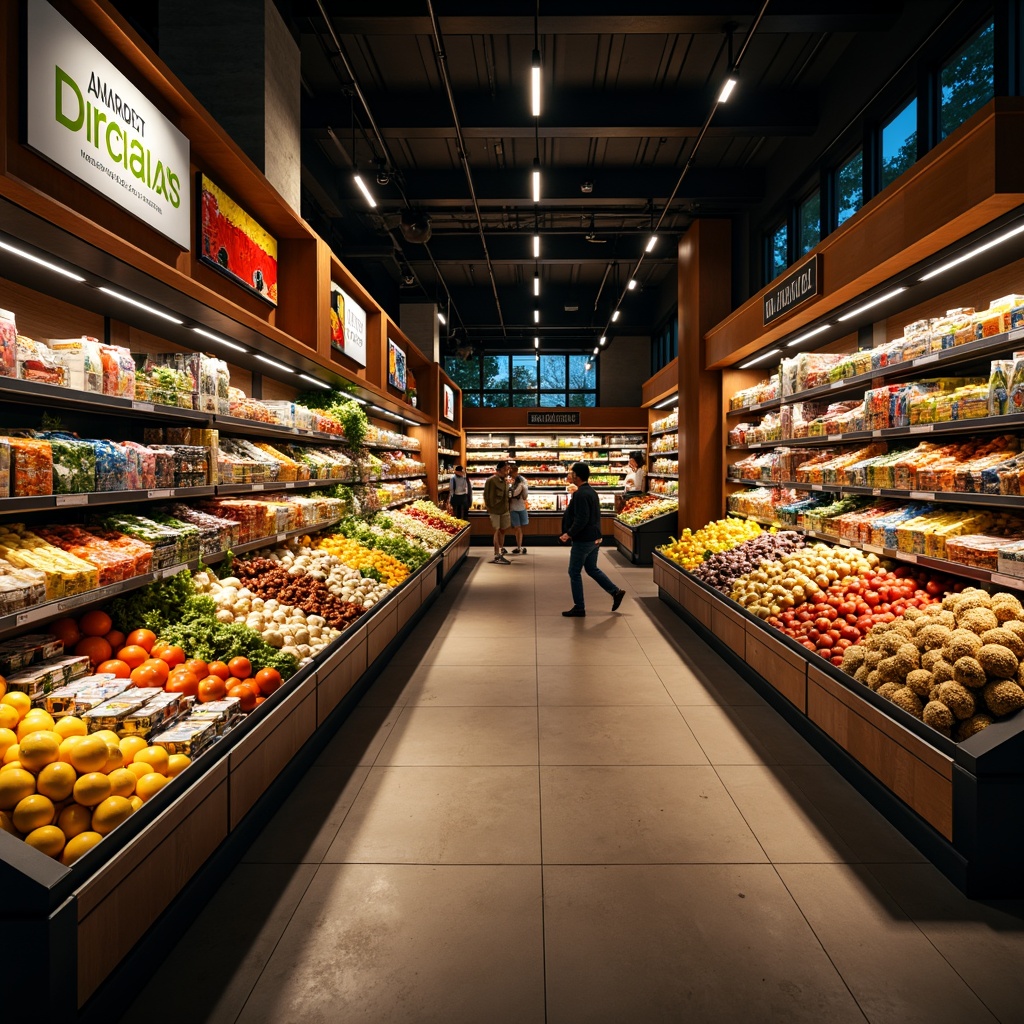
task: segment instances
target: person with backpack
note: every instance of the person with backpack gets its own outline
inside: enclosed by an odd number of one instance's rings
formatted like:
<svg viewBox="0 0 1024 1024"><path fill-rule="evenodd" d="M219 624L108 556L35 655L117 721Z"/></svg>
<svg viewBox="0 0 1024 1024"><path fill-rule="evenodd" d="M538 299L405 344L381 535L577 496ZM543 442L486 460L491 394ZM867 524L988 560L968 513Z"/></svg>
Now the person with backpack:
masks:
<svg viewBox="0 0 1024 1024"><path fill-rule="evenodd" d="M509 497L509 509L511 526L516 539L516 547L510 552L515 555L527 553L523 533L524 527L528 525L529 519L527 510L529 490L528 483L524 476L520 474L516 463L512 462L508 468L510 486Z"/></svg>

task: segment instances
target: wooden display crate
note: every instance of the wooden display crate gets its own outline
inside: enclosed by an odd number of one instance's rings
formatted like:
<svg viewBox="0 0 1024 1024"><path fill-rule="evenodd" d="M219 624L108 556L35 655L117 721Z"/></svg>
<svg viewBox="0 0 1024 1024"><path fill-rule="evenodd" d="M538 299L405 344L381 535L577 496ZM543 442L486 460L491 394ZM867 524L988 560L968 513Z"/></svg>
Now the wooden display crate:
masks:
<svg viewBox="0 0 1024 1024"><path fill-rule="evenodd" d="M802 712L807 713L808 665L807 659L791 649L785 644L754 624L748 622L745 660L751 667L781 694Z"/></svg>

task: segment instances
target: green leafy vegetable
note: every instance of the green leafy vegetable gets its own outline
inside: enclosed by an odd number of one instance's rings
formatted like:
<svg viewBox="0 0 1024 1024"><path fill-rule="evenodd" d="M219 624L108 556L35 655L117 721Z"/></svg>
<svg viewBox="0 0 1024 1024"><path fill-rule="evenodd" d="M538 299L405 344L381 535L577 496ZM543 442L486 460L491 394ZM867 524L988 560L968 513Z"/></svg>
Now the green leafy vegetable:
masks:
<svg viewBox="0 0 1024 1024"><path fill-rule="evenodd" d="M138 628L147 628L159 633L167 626L178 621L187 602L196 596L190 571L185 569L168 579L151 583L144 587L116 598L111 602L110 613L115 629L127 633Z"/></svg>

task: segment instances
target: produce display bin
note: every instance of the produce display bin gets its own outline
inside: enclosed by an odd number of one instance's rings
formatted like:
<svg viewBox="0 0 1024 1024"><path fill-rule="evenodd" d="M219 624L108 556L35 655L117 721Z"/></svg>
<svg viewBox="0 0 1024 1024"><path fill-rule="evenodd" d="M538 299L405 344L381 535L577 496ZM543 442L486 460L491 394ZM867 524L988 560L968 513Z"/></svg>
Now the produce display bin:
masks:
<svg viewBox="0 0 1024 1024"><path fill-rule="evenodd" d="M677 530L677 513L674 511L654 518L637 526L631 526L616 518L613 522L613 538L620 553L633 564L647 566L652 564L652 556L657 548L668 543Z"/></svg>
<svg viewBox="0 0 1024 1024"><path fill-rule="evenodd" d="M20 937L11 952L9 967L19 984L9 986L4 1007L11 1016L29 1012L50 1024L97 1019L118 989L120 971L129 972L168 937L159 933L172 906L179 915L199 910L189 904L203 888L205 874L226 870L224 861L237 859L244 849L239 836L250 836L277 807L273 791L290 778L294 784L438 593L443 564L454 554L453 573L468 549L468 529L455 538L456 551L445 548L340 635L315 662L302 668L261 706L203 752L193 767L170 781L146 805L69 868L44 856L0 829L0 885L7 894L0 923Z"/></svg>
<svg viewBox="0 0 1024 1024"><path fill-rule="evenodd" d="M1024 895L1024 876L1017 870L1024 833L1024 713L998 721L961 743L954 742L779 632L656 552L653 569L660 598L681 615L707 643L717 648L745 679L967 896L976 899L1018 898Z"/></svg>

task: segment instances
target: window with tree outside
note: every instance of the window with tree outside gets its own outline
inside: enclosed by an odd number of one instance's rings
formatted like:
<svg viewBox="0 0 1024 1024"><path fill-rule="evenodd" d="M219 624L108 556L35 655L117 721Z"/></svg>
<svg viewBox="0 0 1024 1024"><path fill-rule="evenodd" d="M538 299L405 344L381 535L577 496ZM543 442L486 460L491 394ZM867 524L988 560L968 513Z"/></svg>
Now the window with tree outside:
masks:
<svg viewBox="0 0 1024 1024"><path fill-rule="evenodd" d="M467 360L454 356L445 356L444 370L462 390L463 406L504 407L597 407L597 364L586 355L531 353L510 355L485 355Z"/></svg>

